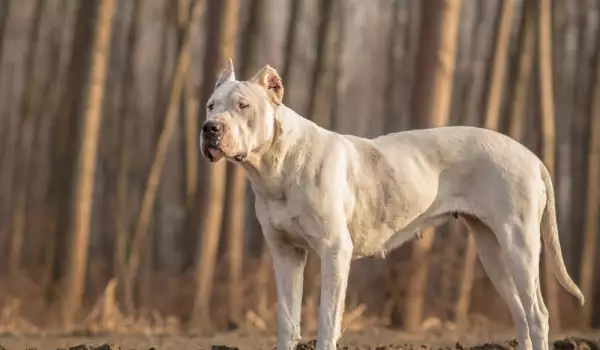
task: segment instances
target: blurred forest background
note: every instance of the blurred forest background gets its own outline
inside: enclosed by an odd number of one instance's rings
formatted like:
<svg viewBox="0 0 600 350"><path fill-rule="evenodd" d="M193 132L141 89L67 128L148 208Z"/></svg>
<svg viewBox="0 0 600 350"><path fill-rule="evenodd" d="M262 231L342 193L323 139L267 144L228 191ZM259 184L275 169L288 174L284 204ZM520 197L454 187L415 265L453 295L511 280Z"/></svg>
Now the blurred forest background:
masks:
<svg viewBox="0 0 600 350"><path fill-rule="evenodd" d="M539 154L552 172L556 190L561 242L568 269L587 297L583 309L542 269L543 284L553 330L583 329L600 326L598 236L600 161L600 0L0 0L0 330L50 329L135 330L211 332L239 328L263 330L274 328L276 303L272 267L253 210L253 196L241 172L223 162L213 167L199 155L199 128L217 75L231 56L239 79L249 79L266 63L280 71L285 87L284 103L302 115L339 132L369 137L402 130L450 124L478 125L504 132ZM367 258L353 262L343 325L349 329L365 327L374 319L403 330L495 328L511 324L510 315L483 272L465 228L452 222L401 248L383 260ZM319 259L311 255L306 271L302 331L315 330L319 290Z"/></svg>

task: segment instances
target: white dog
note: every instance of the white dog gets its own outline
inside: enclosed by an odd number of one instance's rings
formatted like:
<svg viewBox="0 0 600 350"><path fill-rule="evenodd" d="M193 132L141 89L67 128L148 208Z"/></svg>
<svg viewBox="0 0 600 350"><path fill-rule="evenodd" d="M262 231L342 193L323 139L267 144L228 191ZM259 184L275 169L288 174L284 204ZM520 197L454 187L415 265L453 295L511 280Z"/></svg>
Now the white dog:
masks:
<svg viewBox="0 0 600 350"><path fill-rule="evenodd" d="M300 317L304 266L308 249L314 250L321 259L321 295L318 319L317 349L335 349L341 332L341 320L351 259L367 256L382 255L409 240L422 228L438 225L455 216L459 217L469 228L474 237L480 259L490 279L510 310L515 324L519 349L548 349L548 312L542 297L539 279L541 236L559 282L583 304L584 298L568 274L563 262L557 230L553 189L548 171L538 157L513 139L493 131L474 127L456 126L398 132L371 139L339 134L322 128L297 114L282 103L284 88L278 73L267 64L249 81L237 81L230 59L207 103L207 119L201 131L201 153L213 163L224 158L243 167L256 195L256 212L273 260L277 288L278 308L277 350L293 350L300 339Z"/></svg>

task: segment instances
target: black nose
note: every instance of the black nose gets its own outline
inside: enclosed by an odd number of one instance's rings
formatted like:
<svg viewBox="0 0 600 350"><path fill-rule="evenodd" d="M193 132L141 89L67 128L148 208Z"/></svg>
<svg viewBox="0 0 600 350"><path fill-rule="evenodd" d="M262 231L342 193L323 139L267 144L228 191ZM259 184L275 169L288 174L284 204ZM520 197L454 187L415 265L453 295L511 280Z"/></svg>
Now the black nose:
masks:
<svg viewBox="0 0 600 350"><path fill-rule="evenodd" d="M209 121L205 122L202 129L205 134L210 135L218 135L222 130L222 125L219 123L212 121Z"/></svg>

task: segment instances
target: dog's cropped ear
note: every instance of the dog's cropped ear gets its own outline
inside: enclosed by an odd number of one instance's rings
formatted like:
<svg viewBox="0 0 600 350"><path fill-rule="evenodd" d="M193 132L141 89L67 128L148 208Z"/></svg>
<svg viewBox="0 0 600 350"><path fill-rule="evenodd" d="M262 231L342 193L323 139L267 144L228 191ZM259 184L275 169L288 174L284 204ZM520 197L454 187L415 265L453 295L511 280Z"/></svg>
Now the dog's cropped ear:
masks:
<svg viewBox="0 0 600 350"><path fill-rule="evenodd" d="M251 79L251 82L258 84L262 86L267 90L269 98L276 104L279 105L283 102L284 89L282 80L276 70L267 64L266 66L259 70L257 74Z"/></svg>
<svg viewBox="0 0 600 350"><path fill-rule="evenodd" d="M217 81L214 88L216 90L219 86L228 81L233 81L236 79L235 76L234 67L231 58L229 58L227 62L226 66L221 73L221 74L217 80Z"/></svg>

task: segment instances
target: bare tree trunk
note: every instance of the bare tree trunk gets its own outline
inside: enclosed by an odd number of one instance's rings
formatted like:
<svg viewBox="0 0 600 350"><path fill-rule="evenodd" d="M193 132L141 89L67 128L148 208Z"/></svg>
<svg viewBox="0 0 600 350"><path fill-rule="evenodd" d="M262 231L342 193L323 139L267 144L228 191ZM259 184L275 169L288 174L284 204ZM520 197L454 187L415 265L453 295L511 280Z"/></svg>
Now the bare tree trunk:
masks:
<svg viewBox="0 0 600 350"><path fill-rule="evenodd" d="M191 44L190 53L190 66L184 94L186 98L183 102L185 139L184 147L186 168L185 208L185 218L179 234L182 257L181 271L185 272L193 268L195 260L199 211L202 196L205 189L201 185L203 181L205 170L200 160L198 140L199 132L199 114L204 108L201 102L202 83L206 78L203 71L204 67L207 35L204 30L207 18L205 15L207 3L205 0L193 0L200 3L193 5L201 11L200 18L190 24L190 40Z"/></svg>
<svg viewBox="0 0 600 350"><path fill-rule="evenodd" d="M177 22L179 29L185 30L186 25L189 21L190 10L191 8L191 2L195 1L193 0L178 0Z"/></svg>
<svg viewBox="0 0 600 350"><path fill-rule="evenodd" d="M95 169L101 118L102 114L102 104L107 74L107 67L112 27L112 22L115 6L115 0L103 0L100 4L100 11L96 26L96 30L91 67L91 72L85 118L83 127L82 146L79 153L75 194L74 219L69 244L70 248L67 261L66 286L63 302L63 320L67 328L71 327L75 315L81 304L87 266L87 254L93 198Z"/></svg>
<svg viewBox="0 0 600 350"><path fill-rule="evenodd" d="M416 69L420 77L415 84L412 105L415 127L419 128L446 125L448 118L448 112L451 99L451 91L454 68L454 61L456 50L456 37L460 12L461 0L437 0L422 6L423 14L421 26L421 46L417 55Z"/></svg>
<svg viewBox="0 0 600 350"><path fill-rule="evenodd" d="M50 163L52 164L46 206L47 229L45 236L46 251L44 261L45 269L44 280L49 287L46 291L46 297L49 303L56 301L63 294L61 290L64 276L67 252L67 233L69 222L69 200L72 195L71 176L75 173L74 154L77 147L77 131L79 127L79 111L81 107L81 101L85 99L81 86L85 86L85 79L93 35L93 24L87 19L93 17L96 11L96 5L91 2L70 2L65 10L66 14L63 18L63 28L61 32L58 77L56 83L56 88L51 95L53 103L49 109L52 119L50 143L51 147Z"/></svg>
<svg viewBox="0 0 600 350"><path fill-rule="evenodd" d="M184 35L183 42L179 51L177 62L172 76L171 85L171 89L166 114L165 121L156 146L156 153L147 180L141 207L131 245L131 251L129 259L127 263L126 279L133 280L137 275L141 260L141 250L147 246L146 239L151 216L155 201L158 187L160 182L163 171L163 167L172 137L176 127L179 114L180 103L185 83L190 60L189 53L189 22ZM199 17L202 9L197 6L194 10L193 20Z"/></svg>
<svg viewBox="0 0 600 350"><path fill-rule="evenodd" d="M291 2L290 16L286 35L283 72L282 77L283 81L286 86L285 100L287 105L299 114L309 118L310 101L312 91L310 91L314 75L308 72L314 72L317 56L317 50L319 38L316 34L319 29L319 19L321 6L321 0L313 0L297 1L295 0Z"/></svg>
<svg viewBox="0 0 600 350"><path fill-rule="evenodd" d="M583 242L583 250L581 258L581 275L580 277L581 289L586 301L583 307L582 326L588 328L592 328L592 319L594 311L594 296L596 280L595 279L596 256L598 229L598 209L599 205L598 180L600 177L600 47L597 51L596 77L592 95L590 112L589 116L590 120L590 131L588 157L587 189L586 194L587 198L585 222L585 228Z"/></svg>
<svg viewBox="0 0 600 350"><path fill-rule="evenodd" d="M3 49L4 32L5 30L7 20L9 11L8 6L9 8L9 0L0 0L0 58L2 57Z"/></svg>
<svg viewBox="0 0 600 350"><path fill-rule="evenodd" d="M577 4L573 2L558 1L553 3L553 64L555 77L556 121L557 143L555 192L556 196L556 209L559 235L561 242L563 256L567 270L575 272L575 259L574 242L578 241L578 237L571 232L572 224L572 218L570 212L573 205L573 175L571 169L573 153L572 131L573 127L572 108L577 58L576 41L576 21L573 15L569 13Z"/></svg>
<svg viewBox="0 0 600 350"><path fill-rule="evenodd" d="M298 30L298 26L299 18L302 12L302 4L306 4L306 1L292 1L291 3L290 16L288 22L288 26L286 34L286 42L284 58L284 63L282 77L283 82L287 84L291 84L290 77L291 79L292 62L294 59L294 54L296 43L296 38ZM257 0L260 1L265 1L263 0Z"/></svg>
<svg viewBox="0 0 600 350"><path fill-rule="evenodd" d="M311 96L309 102L309 114L306 116L322 127L330 129L333 105L333 96L335 92L335 65L338 53L335 52L335 45L340 36L340 29L338 23L334 17L334 0L321 0L319 15L321 16L317 33L317 50L316 61L313 76L311 92Z"/></svg>
<svg viewBox="0 0 600 350"><path fill-rule="evenodd" d="M498 130L500 123L500 117L502 94L504 83L510 39L510 35L514 9L514 0L502 0L501 12L496 34L496 45L492 65L491 75L489 81L489 87L484 127L489 129Z"/></svg>
<svg viewBox="0 0 600 350"><path fill-rule="evenodd" d="M384 113L385 117L384 128L385 132L393 132L402 130L406 124L406 113L403 113L401 105L406 95L402 89L403 85L408 85L401 73L408 68L404 65L409 61L411 52L407 52L407 48L411 42L408 14L409 13L408 4L399 0L394 0L391 6L392 10L391 31L389 46L388 59L387 65L390 73L386 83L386 101Z"/></svg>
<svg viewBox="0 0 600 350"><path fill-rule="evenodd" d="M58 1L43 3L41 17L35 40L36 44L32 78L35 82L28 91L29 99L27 110L23 112L32 115L31 145L27 146L29 154L24 156L27 160L22 169L24 174L23 183L29 184L26 187L25 199L22 203L25 215L21 218L27 222L22 225L24 242L28 242L23 247L21 266L25 268L38 268L43 256L43 252L46 248L45 240L37 234L46 230L45 221L42 216L49 175L48 169L49 151L47 145L50 127L53 119L43 115L43 111L56 110L55 90L64 90L64 80L61 80L58 48L63 28L69 28L69 22L63 18L69 18L65 6L61 6ZM43 285L45 281L39 280L39 284Z"/></svg>
<svg viewBox="0 0 600 350"><path fill-rule="evenodd" d="M475 30L477 32L474 41L474 55L471 74L468 85L465 98L462 123L467 125L478 126L482 125L483 121L481 108L484 98L486 76L487 58L492 53L492 41L488 38L494 35L494 19L499 8L491 1L480 2L482 16Z"/></svg>
<svg viewBox="0 0 600 350"><path fill-rule="evenodd" d="M413 112L415 127L441 126L446 124L449 117L456 46L461 0L440 0L423 5L423 14L421 28L421 45L417 58L417 71L419 76L414 87L413 100ZM416 330L420 327L426 298L426 288L430 263L428 259L435 235L433 227L425 230L423 239L416 241L413 246L413 264L407 293L404 326L410 331Z"/></svg>
<svg viewBox="0 0 600 350"><path fill-rule="evenodd" d="M555 121L553 87L552 60L552 50L551 46L552 42L551 4L551 0L538 0L538 52L540 101L539 99L542 120L543 146L542 157L552 177L555 178ZM560 331L560 313L558 296L559 290L546 254L544 254L545 259L544 270L546 298L550 315L550 328L555 331Z"/></svg>
<svg viewBox="0 0 600 350"><path fill-rule="evenodd" d="M126 314L132 314L134 307L132 298L132 294L128 292L132 290L131 285L132 281L126 277L127 267L127 249L129 238L130 222L127 214L128 192L128 177L131 166L131 147L128 141L131 134L131 121L128 120L128 116L125 112L122 122L122 132L121 149L119 155L119 169L117 179L117 187L116 220L115 259L114 263L115 269L115 275L120 284L124 299L123 303Z"/></svg>
<svg viewBox="0 0 600 350"><path fill-rule="evenodd" d="M213 286L213 275L221 227L225 190L225 162L210 165L208 179L208 192L203 202L204 212L202 225L200 231L201 237L198 242L198 254L195 268L196 272L196 288L190 323L190 327L195 328L201 326L209 326L210 302ZM235 55L238 14L238 0L225 0L220 3L219 26L219 39L218 62L222 65ZM207 49L207 53L213 54Z"/></svg>
<svg viewBox="0 0 600 350"><path fill-rule="evenodd" d="M461 7L461 18L458 36L458 42L453 93L453 100L451 106L451 114L449 118L449 124L461 124L464 118L466 94L469 90L470 82L473 75L475 46L477 36L482 34L477 29L479 22L481 22L482 4L479 2L465 2ZM454 226L453 231L460 231L454 228L463 227L459 225L451 224L449 226ZM447 247L452 250L457 247ZM461 236L465 232L458 232Z"/></svg>
<svg viewBox="0 0 600 350"><path fill-rule="evenodd" d="M6 16L4 39L4 46L11 49L0 58L0 68L3 73L0 77L0 130L4 131L0 135L0 194L0 234L11 232L10 222L13 222L15 200L15 182L19 182L19 145L22 105L27 98L29 84L28 73L28 58L32 49L32 35L35 31L34 25L38 22L36 18L39 7L35 1L12 3ZM4 269L8 266L12 254L11 250L12 242L2 242ZM12 240L15 245L20 245L18 235L13 239L4 235L4 240Z"/></svg>
<svg viewBox="0 0 600 350"><path fill-rule="evenodd" d="M501 12L496 33L496 44L492 67L491 75L489 81L489 90L488 94L484 125L486 129L498 130L499 126L502 95L510 38L511 25L514 11L514 0L502 0ZM468 319L468 313L477 255L473 232L468 237L463 269L463 273L460 286L459 297L456 308L456 317L458 325L465 325Z"/></svg>
<svg viewBox="0 0 600 350"><path fill-rule="evenodd" d="M179 47L182 43L181 40L189 22L190 28L190 66L184 89L184 98L182 104L183 121L182 125L183 139L185 190L184 202L185 218L177 235L179 252L171 250L170 257L173 253L180 256L178 263L178 271L185 272L193 265L193 249L196 237L187 230L188 218L193 215L199 190L199 172L200 168L198 138L199 133L198 116L200 105L198 92L202 74L199 74L198 67L202 66L202 59L198 57L199 52L203 51L205 38L202 30L203 20L200 18L190 23L190 19L196 8L204 13L205 5L205 0L178 0L178 11Z"/></svg>
<svg viewBox="0 0 600 350"><path fill-rule="evenodd" d="M30 31L28 55L26 62L26 72L24 94L21 104L21 109L22 119L20 131L20 146L17 150L19 157L16 170L17 175L14 179L15 198L13 208L11 241L8 253L8 270L10 275L14 276L20 268L26 222L27 196L29 185L28 181L30 174L30 170L35 128L36 115L40 112L34 109L38 104L34 105L36 97L34 91L37 80L34 74L36 70L34 66L37 44L36 46L37 37L39 30L43 6L38 0L34 5L35 12Z"/></svg>
<svg viewBox="0 0 600 350"><path fill-rule="evenodd" d="M123 54L122 70L120 80L119 98L122 99L115 109L115 113L120 116L118 126L119 130L118 134L119 144L115 152L119 155L114 155L117 159L115 175L115 203L111 205L113 212L115 232L113 251L113 271L114 277L119 283L116 287L124 300L122 302L123 308L126 314L131 315L134 309L132 294L126 292L132 290L131 281L125 278L127 258L127 251L131 233L130 202L130 183L129 179L131 172L134 146L132 142L132 136L134 128L133 117L134 119L132 98L133 76L133 71L132 67L134 59L137 18L139 7L139 1L135 0L129 5L130 7L127 11L129 18L127 22L128 29L123 31L122 35L126 35L122 48Z"/></svg>
<svg viewBox="0 0 600 350"><path fill-rule="evenodd" d="M577 27L577 35L572 44L576 63L572 95L572 108L569 112L571 123L571 145L572 149L571 158L572 190L570 215L571 219L571 235L578 237L574 253L581 255L583 239L579 234L584 232L586 195L586 183L588 144L589 129L588 100L592 84L593 74L590 74L590 68L595 64L594 55L598 41L597 18L595 9L597 1L584 0L575 2L569 1L565 2L572 12L573 19Z"/></svg>
<svg viewBox="0 0 600 350"><path fill-rule="evenodd" d="M246 180L244 171L242 167L230 164L230 172L228 180L229 185L227 189L226 208L228 208L228 219L225 224L225 234L227 238L228 284L228 299L229 323L239 325L242 320L242 300L243 292L242 271L244 259L244 238L246 194Z"/></svg>
<svg viewBox="0 0 600 350"><path fill-rule="evenodd" d="M531 77L533 61L535 54L535 31L536 15L534 3L530 0L525 0L523 6L520 32L518 46L518 56L516 66L517 66L514 81L514 86L512 90L511 103L509 107L509 120L508 135L519 142L523 142L525 135L525 115L528 91L531 85Z"/></svg>
<svg viewBox="0 0 600 350"><path fill-rule="evenodd" d="M197 192L198 182L199 152L198 139L199 131L198 122L199 100L194 88L188 83L185 88L185 100L184 104L185 114L185 141L186 163L186 205L188 208L188 212L193 206L193 202Z"/></svg>

